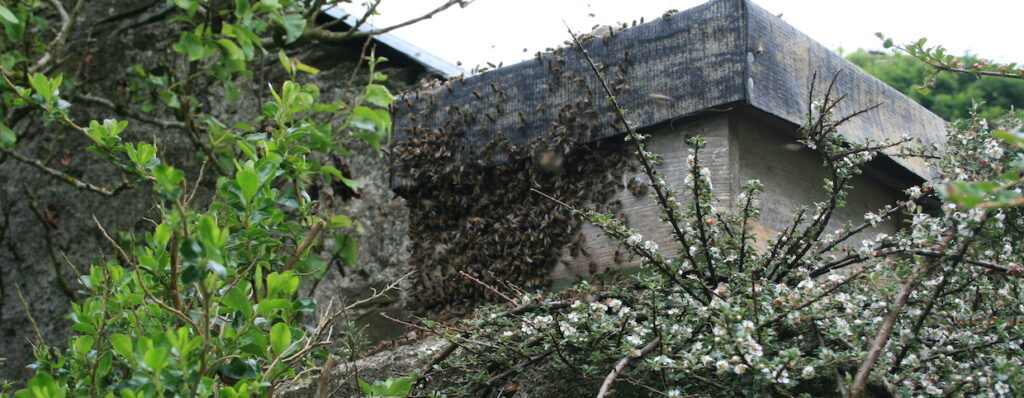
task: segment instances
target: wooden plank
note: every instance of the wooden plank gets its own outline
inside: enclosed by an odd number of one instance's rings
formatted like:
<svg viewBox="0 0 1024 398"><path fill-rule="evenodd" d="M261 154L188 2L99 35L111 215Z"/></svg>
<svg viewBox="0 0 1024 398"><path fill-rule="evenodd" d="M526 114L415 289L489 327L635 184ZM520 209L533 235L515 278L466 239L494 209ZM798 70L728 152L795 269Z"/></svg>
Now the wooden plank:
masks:
<svg viewBox="0 0 1024 398"><path fill-rule="evenodd" d="M841 116L878 104L882 107L851 120L839 129L850 141L861 142L868 140L899 140L904 133L917 138L927 145L945 143L946 122L915 102L794 28L776 16L746 0L749 74L747 99L753 106L798 125L805 120L812 76L817 73L816 95L820 97L835 74L839 72L833 97L846 95L836 111ZM922 158L893 158L897 163L926 178L933 176Z"/></svg>
<svg viewBox="0 0 1024 398"><path fill-rule="evenodd" d="M454 140L448 147L453 153L451 161L474 161L479 164L494 165L506 161L510 149L490 143L506 142L513 147L531 147L518 151L521 155L536 152L534 146L557 146L573 140L588 142L620 134L623 130L612 125L615 115L607 104L597 79L578 50L565 48L542 54L538 58L461 80L457 79L397 102L395 126L397 172L400 179L426 180L425 170L438 159L402 155L414 150L415 139L438 133ZM743 99L744 38L741 29L741 1L719 0L668 17L659 19L603 37L595 37L583 43L596 63L600 63L609 82L616 87L616 98L628 112L628 118L635 127L651 126Z"/></svg>
<svg viewBox="0 0 1024 398"><path fill-rule="evenodd" d="M691 9L606 36L594 36L584 44L616 90L616 97L626 110L633 127L645 128L733 103L746 102L765 112L798 125L803 122L812 75L817 71L819 94L834 73L842 69L835 92L848 95L839 108L840 115L880 103L883 107L847 123L841 131L853 141L899 139L904 133L921 139L924 144L944 143L944 121L748 0L715 0ZM538 58L468 78L452 80L399 101L395 113L396 181L413 182L428 181L435 162L470 162L485 166L504 163L510 157L530 156L545 148L561 149L576 142L588 142L619 134L623 129L612 124L614 116L596 79L578 50L564 48L540 54ZM440 150L451 154L439 157L411 155L422 138L437 134L449 142ZM930 176L924 161L897 157L895 162L921 176Z"/></svg>

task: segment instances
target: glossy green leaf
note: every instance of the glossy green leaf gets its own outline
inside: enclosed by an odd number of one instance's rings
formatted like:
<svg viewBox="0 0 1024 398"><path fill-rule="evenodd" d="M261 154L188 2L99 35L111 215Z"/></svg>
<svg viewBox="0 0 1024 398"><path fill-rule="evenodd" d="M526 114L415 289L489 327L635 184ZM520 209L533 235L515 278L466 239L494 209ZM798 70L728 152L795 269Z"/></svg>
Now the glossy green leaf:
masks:
<svg viewBox="0 0 1024 398"><path fill-rule="evenodd" d="M270 337L270 341L272 349L275 355L281 356L291 343L292 339L291 331L287 324L283 323L277 323L271 328Z"/></svg>
<svg viewBox="0 0 1024 398"><path fill-rule="evenodd" d="M15 132L4 124L0 123L0 147L9 148L13 147L17 141L17 136Z"/></svg>
<svg viewBox="0 0 1024 398"><path fill-rule="evenodd" d="M237 60L245 60L245 55L241 48L240 48L231 40L222 38L217 40L218 45L225 51L230 59Z"/></svg>
<svg viewBox="0 0 1024 398"><path fill-rule="evenodd" d="M112 347L118 354L127 359L132 360L134 351L132 341L129 336L122 334L112 334L109 338Z"/></svg>
<svg viewBox="0 0 1024 398"><path fill-rule="evenodd" d="M199 5L199 0L174 0L175 5L182 9L186 11L186 12L190 17L194 15Z"/></svg>
<svg viewBox="0 0 1024 398"><path fill-rule="evenodd" d="M162 348L153 348L146 351L143 357L145 363L149 369L155 372L159 372L162 369L167 366L169 362L167 356L168 352L166 348L160 347Z"/></svg>
<svg viewBox="0 0 1024 398"><path fill-rule="evenodd" d="M20 23L17 17L12 13L10 9L5 6L0 5L0 18L3 18L4 20L14 24Z"/></svg>
<svg viewBox="0 0 1024 398"><path fill-rule="evenodd" d="M236 180L238 183L245 201L249 202L256 193L259 187L258 179L254 171L242 169L236 173Z"/></svg>
<svg viewBox="0 0 1024 398"><path fill-rule="evenodd" d="M366 101L371 103L380 107L387 107L394 101L394 97L385 86L377 84L370 84L366 86L364 97Z"/></svg>

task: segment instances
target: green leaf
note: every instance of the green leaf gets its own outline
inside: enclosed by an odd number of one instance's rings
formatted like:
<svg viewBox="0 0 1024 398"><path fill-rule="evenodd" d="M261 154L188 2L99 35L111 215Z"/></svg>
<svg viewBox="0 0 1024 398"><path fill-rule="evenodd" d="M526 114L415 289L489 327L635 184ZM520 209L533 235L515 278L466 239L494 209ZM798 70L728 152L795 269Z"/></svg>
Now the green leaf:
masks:
<svg viewBox="0 0 1024 398"><path fill-rule="evenodd" d="M259 186L258 179L255 173L251 170L241 169L236 174L236 179L242 192L244 200L248 203L251 200L258 190Z"/></svg>
<svg viewBox="0 0 1024 398"><path fill-rule="evenodd" d="M304 72L310 74L315 75L321 72L319 69L309 65L303 63L296 58L292 57L291 60L296 70Z"/></svg>
<svg viewBox="0 0 1024 398"><path fill-rule="evenodd" d="M250 13L250 4L249 0L236 0L235 2L236 6L235 10L235 14L239 19L243 20L249 17Z"/></svg>
<svg viewBox="0 0 1024 398"><path fill-rule="evenodd" d="M199 37L190 32L183 32L180 37L178 42L171 47L177 52L188 54L189 60L192 61L196 61L204 58L212 54L212 53Z"/></svg>
<svg viewBox="0 0 1024 398"><path fill-rule="evenodd" d="M245 60L245 55L241 49L232 41L228 39L223 38L217 40L218 45L225 51L230 59L237 60Z"/></svg>
<svg viewBox="0 0 1024 398"><path fill-rule="evenodd" d="M167 348L154 348L147 350L144 356L144 361L151 371L158 372L165 367L166 367L169 362L167 358Z"/></svg>
<svg viewBox="0 0 1024 398"><path fill-rule="evenodd" d="M395 99L385 86L377 84L370 84L366 86L364 97L366 101L371 103L380 107L388 107Z"/></svg>
<svg viewBox="0 0 1024 398"><path fill-rule="evenodd" d="M109 338L112 347L118 354L127 359L132 360L134 351L132 341L129 336L122 334L112 334Z"/></svg>
<svg viewBox="0 0 1024 398"><path fill-rule="evenodd" d="M162 247L168 243L170 239L171 233L170 226L165 222L157 226L154 231L153 236L154 240L157 244L157 246Z"/></svg>
<svg viewBox="0 0 1024 398"><path fill-rule="evenodd" d="M221 373L229 378L241 380L242 379L252 379L257 377L258 373L258 366L253 359L243 360L235 356L228 364L221 367Z"/></svg>
<svg viewBox="0 0 1024 398"><path fill-rule="evenodd" d="M189 17L192 17L198 8L199 2L198 0L174 0L175 5L184 10L185 10Z"/></svg>
<svg viewBox="0 0 1024 398"><path fill-rule="evenodd" d="M283 323L277 323L271 328L270 337L270 341L272 349L275 355L281 356L291 343L292 340L291 331L287 324Z"/></svg>
<svg viewBox="0 0 1024 398"><path fill-rule="evenodd" d="M282 299L264 299L258 304L257 309L257 313L261 315L266 315L270 313L275 310L291 308L291 304L288 300Z"/></svg>
<svg viewBox="0 0 1024 398"><path fill-rule="evenodd" d="M165 200L175 200L181 195L182 189L180 184L184 177L184 173L182 171L166 165L160 164L153 168L153 175L157 183L153 188L158 192L160 197Z"/></svg>
<svg viewBox="0 0 1024 398"><path fill-rule="evenodd" d="M15 397L20 398L62 398L66 396L66 393L50 375L45 372L37 371L33 378L28 381L26 389L15 393Z"/></svg>
<svg viewBox="0 0 1024 398"><path fill-rule="evenodd" d="M226 244L227 236L227 232L219 228L218 227L215 218L209 215L205 215L200 219L199 228L200 237L204 244L208 248L218 249Z"/></svg>
<svg viewBox="0 0 1024 398"><path fill-rule="evenodd" d="M94 326L88 323L82 322L78 322L71 326L72 330L82 333L90 335L95 335L97 332Z"/></svg>
<svg viewBox="0 0 1024 398"><path fill-rule="evenodd" d="M246 294L239 285L228 290L221 302L233 310L240 311L246 315L246 317L251 317L252 313L251 304Z"/></svg>
<svg viewBox="0 0 1024 398"><path fill-rule="evenodd" d="M292 63L290 59L283 50L279 50L278 54L277 52L279 62L281 63L287 73L294 78L296 72Z"/></svg>
<svg viewBox="0 0 1024 398"><path fill-rule="evenodd" d="M17 140L17 136L15 132L4 124L0 123L0 147L8 148L12 147L16 144Z"/></svg>
<svg viewBox="0 0 1024 398"><path fill-rule="evenodd" d="M11 12L11 10L4 6L0 5L0 17L9 22L15 24L19 24L20 22L16 16Z"/></svg>
<svg viewBox="0 0 1024 398"><path fill-rule="evenodd" d="M361 379L357 379L359 387L363 392L365 395L372 396L374 392L374 390L370 384Z"/></svg>
<svg viewBox="0 0 1024 398"><path fill-rule="evenodd" d="M385 381L383 394L387 397L406 397L410 393L412 386L413 378L409 377L401 377L397 378L390 378Z"/></svg>
<svg viewBox="0 0 1024 398"><path fill-rule="evenodd" d="M306 24L306 19L300 14L288 14L284 15L276 13L271 16L271 19L279 23L285 31L285 44L290 44L299 39L304 31Z"/></svg>
<svg viewBox="0 0 1024 398"><path fill-rule="evenodd" d="M349 234L341 233L333 235L335 243L333 248L335 256L342 260L347 266L353 267L357 265L358 261L358 254L356 242Z"/></svg>
<svg viewBox="0 0 1024 398"><path fill-rule="evenodd" d="M343 215L335 215L330 217L330 224L332 228L346 228L352 226L353 222L351 218L347 216Z"/></svg>
<svg viewBox="0 0 1024 398"><path fill-rule="evenodd" d="M74 349L79 356L84 357L91 351L93 346L95 342L95 338L88 335L75 337L72 345Z"/></svg>
<svg viewBox="0 0 1024 398"><path fill-rule="evenodd" d="M39 73L35 73L30 76L29 82L32 87L36 93L43 97L44 101L48 103L52 100L53 92L50 88L50 81L46 77L46 76Z"/></svg>

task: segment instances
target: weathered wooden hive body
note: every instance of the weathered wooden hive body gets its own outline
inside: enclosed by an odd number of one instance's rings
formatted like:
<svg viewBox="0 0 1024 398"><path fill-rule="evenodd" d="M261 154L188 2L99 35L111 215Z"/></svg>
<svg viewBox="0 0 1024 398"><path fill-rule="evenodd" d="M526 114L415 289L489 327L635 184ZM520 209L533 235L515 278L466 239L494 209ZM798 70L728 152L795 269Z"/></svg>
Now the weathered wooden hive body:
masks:
<svg viewBox="0 0 1024 398"><path fill-rule="evenodd" d="M766 186L763 215L757 228L765 236L791 222L791 210L824 198L821 161L814 152L794 146L798 126L804 121L813 76L817 75L817 96L838 71L834 92L846 96L837 110L840 116L881 103L877 109L849 121L841 130L850 141L897 139L908 133L927 145L944 142L945 122L758 6L746 0L714 0L698 7L628 28L589 37L583 44L602 70L634 128L653 134L648 147L663 157L662 172L678 188L685 176L686 136L700 135L708 140L703 163L710 168L720 206L730 206L744 181L757 178ZM517 213L495 210L496 215L481 210L478 201L487 201L486 180L525 168L541 169L520 176L537 180L523 185L502 182L497 195L529 198L528 186L557 191L549 180L574 180L584 167L563 165L561 155L588 152L600 159L620 149L624 130L617 122L598 81L578 49L569 47L539 54L533 59L464 79L456 78L399 101L395 121L394 188L408 197L414 223L431 224L413 228L413 258L421 258L420 268L439 275L427 277L422 286L464 269L477 275L503 277L495 264L533 255L516 251L515 240L525 241L536 235L515 235ZM532 272L546 276L526 281L538 284L632 265L615 254L619 248L590 226L568 228L569 236L551 239L557 259L546 258L513 266L517 272ZM846 207L833 223L860 222L865 211L876 210L899 197L899 190L930 174L923 161L909 158L881 158L855 184ZM624 168L603 178L590 178L592 183L607 185L610 178L617 189L580 200L612 201L632 226L660 243L665 254L676 251L649 197L626 189L637 172ZM504 241L501 250L460 260L453 249ZM557 219L521 227L541 235ZM466 234L505 234L492 240ZM446 190L463 199L440 199ZM460 206L473 209L474 214L459 214ZM447 209L437 210L438 202L446 203ZM494 229L488 223L508 224ZM552 206L546 212L561 212Z"/></svg>

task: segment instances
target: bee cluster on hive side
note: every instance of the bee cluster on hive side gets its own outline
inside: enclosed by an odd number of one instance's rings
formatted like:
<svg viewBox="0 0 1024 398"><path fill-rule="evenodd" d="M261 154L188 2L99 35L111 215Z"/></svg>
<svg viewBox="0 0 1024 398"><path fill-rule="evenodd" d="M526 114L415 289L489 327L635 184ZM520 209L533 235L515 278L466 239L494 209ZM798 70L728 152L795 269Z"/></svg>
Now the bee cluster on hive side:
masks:
<svg viewBox="0 0 1024 398"><path fill-rule="evenodd" d="M576 257L584 251L579 221L564 207L531 191L535 189L577 208L587 207L610 213L619 206L612 198L618 190L643 191L634 187L627 188L623 176L636 167L620 135L601 140L601 131L626 132L603 99L595 79L580 63L578 68L564 48L537 54L536 61L547 72L541 83L543 99L528 108L517 106L508 93L522 93L522 89L497 79L459 78L431 85L427 90L407 95L397 102L401 121L396 123L396 143L393 155L396 189L410 205L410 267L417 271L408 290L410 306L438 315L460 316L482 302L495 299L483 287L458 275L459 271L512 288L543 289L550 285L549 271L568 253ZM618 94L629 92L627 78L629 53L618 56L619 63L602 65Z"/></svg>

